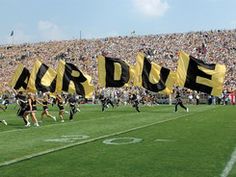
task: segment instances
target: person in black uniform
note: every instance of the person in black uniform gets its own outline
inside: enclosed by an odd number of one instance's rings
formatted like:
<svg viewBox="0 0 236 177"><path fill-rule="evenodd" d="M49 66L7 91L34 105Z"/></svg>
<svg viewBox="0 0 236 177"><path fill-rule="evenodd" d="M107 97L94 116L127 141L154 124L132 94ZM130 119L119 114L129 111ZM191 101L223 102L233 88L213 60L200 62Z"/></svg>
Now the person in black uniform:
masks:
<svg viewBox="0 0 236 177"><path fill-rule="evenodd" d="M132 94L130 98L132 106L133 107L135 108L137 112L140 112L139 108L138 104L139 106L139 102L136 94Z"/></svg>
<svg viewBox="0 0 236 177"><path fill-rule="evenodd" d="M106 104L109 108L108 104L110 104L114 109L114 105L110 98L106 98L105 101L106 99Z"/></svg>
<svg viewBox="0 0 236 177"><path fill-rule="evenodd" d="M110 107L107 105L110 104L114 109L114 105L110 99L105 97L102 95L100 95L99 98L101 102L102 106L102 113L105 109L106 108Z"/></svg>
<svg viewBox="0 0 236 177"><path fill-rule="evenodd" d="M183 104L179 90L178 92L177 90L175 98L176 100L175 107L175 111L176 113L178 109L178 105L179 105L188 112L189 112L189 109L183 105Z"/></svg>
<svg viewBox="0 0 236 177"><path fill-rule="evenodd" d="M23 115L24 115L25 111L26 111L27 103L27 99L25 95L24 95L22 91L19 91L17 95L16 93L16 97L15 95L17 105L19 105L19 110L18 108L17 115L22 118L23 118L23 122L24 120L25 125L27 125L27 122Z"/></svg>
<svg viewBox="0 0 236 177"><path fill-rule="evenodd" d="M101 96L100 94L99 99L101 101L102 109L102 113L105 109L106 107L107 109L106 103L106 99L102 94Z"/></svg>
<svg viewBox="0 0 236 177"><path fill-rule="evenodd" d="M4 111L7 109L10 102L9 101L9 97L6 95L4 95L3 98L3 102L2 103L4 107Z"/></svg>
<svg viewBox="0 0 236 177"><path fill-rule="evenodd" d="M78 105L78 101L75 96L76 95L70 95L68 99L68 102L70 106L70 113L69 120L72 120L73 118L73 117L77 111L79 111Z"/></svg>

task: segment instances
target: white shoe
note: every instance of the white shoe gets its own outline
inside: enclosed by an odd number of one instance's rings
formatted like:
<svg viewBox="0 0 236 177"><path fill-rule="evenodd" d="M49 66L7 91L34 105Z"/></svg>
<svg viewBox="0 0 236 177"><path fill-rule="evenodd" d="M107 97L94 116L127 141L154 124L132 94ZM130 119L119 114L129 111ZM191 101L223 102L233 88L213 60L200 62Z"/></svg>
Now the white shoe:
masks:
<svg viewBox="0 0 236 177"><path fill-rule="evenodd" d="M30 127L30 122L26 122L28 123L24 126L26 127Z"/></svg>
<svg viewBox="0 0 236 177"><path fill-rule="evenodd" d="M7 122L4 120L1 121L6 125L7 125Z"/></svg>
<svg viewBox="0 0 236 177"><path fill-rule="evenodd" d="M34 126L39 127L39 124L37 123L35 123Z"/></svg>
<svg viewBox="0 0 236 177"><path fill-rule="evenodd" d="M67 111L64 112L67 114L69 114L69 112Z"/></svg>
<svg viewBox="0 0 236 177"><path fill-rule="evenodd" d="M64 122L64 120L61 120L61 122Z"/></svg>
<svg viewBox="0 0 236 177"><path fill-rule="evenodd" d="M77 108L77 111L80 112L80 110L81 109Z"/></svg>
<svg viewBox="0 0 236 177"><path fill-rule="evenodd" d="M187 107L186 111L189 112L189 109Z"/></svg>
<svg viewBox="0 0 236 177"><path fill-rule="evenodd" d="M52 117L54 121L57 121L56 118L57 117Z"/></svg>

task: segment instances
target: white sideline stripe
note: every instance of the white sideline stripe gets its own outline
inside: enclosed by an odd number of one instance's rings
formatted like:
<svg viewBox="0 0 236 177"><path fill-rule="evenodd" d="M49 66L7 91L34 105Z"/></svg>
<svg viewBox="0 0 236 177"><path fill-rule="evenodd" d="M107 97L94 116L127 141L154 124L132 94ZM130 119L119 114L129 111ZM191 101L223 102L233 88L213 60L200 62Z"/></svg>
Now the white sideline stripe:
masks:
<svg viewBox="0 0 236 177"><path fill-rule="evenodd" d="M101 136L87 140L86 140L79 142L67 145L65 145L60 147L49 149L45 151L40 152L28 155L18 158L0 163L0 167L6 166L23 161L36 157L44 155L57 151L72 147L83 144L85 144L99 140L105 138L112 136L114 136L126 133L140 129L152 126L153 125L163 123L170 121L175 120L179 118L188 116L193 114L186 113L186 114L169 119L155 122L141 126L126 130L110 134Z"/></svg>
<svg viewBox="0 0 236 177"><path fill-rule="evenodd" d="M221 177L227 177L230 173L230 172L232 169L236 161L236 146L235 148L232 154L231 153L231 158L230 159L227 163L223 171L220 176Z"/></svg>

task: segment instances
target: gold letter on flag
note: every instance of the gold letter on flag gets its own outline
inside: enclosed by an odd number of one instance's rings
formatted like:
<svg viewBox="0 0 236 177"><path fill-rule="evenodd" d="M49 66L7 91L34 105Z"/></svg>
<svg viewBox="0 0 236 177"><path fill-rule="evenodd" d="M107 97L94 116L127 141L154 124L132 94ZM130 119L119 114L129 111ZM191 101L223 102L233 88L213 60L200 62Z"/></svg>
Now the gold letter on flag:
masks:
<svg viewBox="0 0 236 177"><path fill-rule="evenodd" d="M225 65L217 64L208 64L204 62L189 55L182 51L180 51L179 56L177 72L178 85L184 87L203 92L207 93L214 96L220 96L222 92L224 79L226 71L226 69Z"/></svg>
<svg viewBox="0 0 236 177"><path fill-rule="evenodd" d="M28 69L23 66L24 65L20 63L17 68L9 84L12 87L16 90L22 90L20 89L26 90L29 78L30 77L30 73Z"/></svg>
<svg viewBox="0 0 236 177"><path fill-rule="evenodd" d="M152 91L153 92L160 92L164 94L171 94L173 89L174 84L176 79L176 74L168 69L160 66L155 63L151 62L143 53L138 53L136 61L135 72L137 76L137 80L135 81L135 85L138 86L142 86L148 90Z"/></svg>
<svg viewBox="0 0 236 177"><path fill-rule="evenodd" d="M129 86L133 78L133 71L132 67L122 60L117 58L106 57L102 56L98 56L98 77L99 81L98 81L101 87L116 87Z"/></svg>
<svg viewBox="0 0 236 177"><path fill-rule="evenodd" d="M59 92L63 91L71 93L76 93L81 95L85 97L86 98L88 98L92 97L92 96L94 89L93 85L90 84L91 80L91 77L82 73L75 65L71 63L67 63L61 60L60 60L57 71L57 76L56 91Z"/></svg>
<svg viewBox="0 0 236 177"><path fill-rule="evenodd" d="M30 77L28 84L28 90L32 92L40 91L45 92L51 91L52 93L55 92L56 82L56 73L54 70L38 60L34 63L34 64Z"/></svg>

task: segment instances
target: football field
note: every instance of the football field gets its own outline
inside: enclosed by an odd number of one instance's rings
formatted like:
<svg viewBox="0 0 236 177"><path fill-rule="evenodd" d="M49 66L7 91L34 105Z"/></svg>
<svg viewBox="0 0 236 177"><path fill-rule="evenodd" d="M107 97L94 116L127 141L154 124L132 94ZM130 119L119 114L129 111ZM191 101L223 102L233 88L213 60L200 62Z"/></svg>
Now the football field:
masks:
<svg viewBox="0 0 236 177"><path fill-rule="evenodd" d="M81 105L81 112L77 113L73 121L68 120L69 115L65 113L65 123L59 121L55 122L51 119L45 118L39 127L33 127L25 128L21 119L15 116L17 110L12 104L6 112L0 111L0 120L5 119L8 123L7 127L0 123L0 177L48 177L236 177L236 106L228 106L188 105L190 112L185 112L181 107L177 113L173 112L174 106L161 105L159 106L141 106L140 113L136 112L131 106L122 106L114 108L110 108L102 113L100 105ZM51 114L57 115L58 111L56 107L49 107ZM39 120L41 109L40 106L37 115Z"/></svg>

